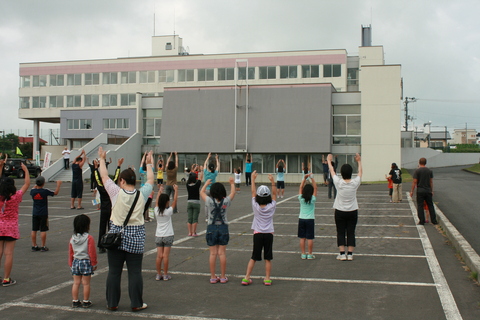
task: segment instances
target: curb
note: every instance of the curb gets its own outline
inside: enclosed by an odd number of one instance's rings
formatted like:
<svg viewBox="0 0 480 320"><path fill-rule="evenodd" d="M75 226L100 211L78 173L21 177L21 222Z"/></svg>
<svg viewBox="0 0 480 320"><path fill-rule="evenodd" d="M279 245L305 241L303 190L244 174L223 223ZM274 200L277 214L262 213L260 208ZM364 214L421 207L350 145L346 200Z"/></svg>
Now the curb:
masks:
<svg viewBox="0 0 480 320"><path fill-rule="evenodd" d="M467 241L450 222L439 208L434 203L438 221L439 223L445 231L448 238L460 254L464 261L471 271L476 273L476 280L478 280L478 275L480 271L480 257Z"/></svg>

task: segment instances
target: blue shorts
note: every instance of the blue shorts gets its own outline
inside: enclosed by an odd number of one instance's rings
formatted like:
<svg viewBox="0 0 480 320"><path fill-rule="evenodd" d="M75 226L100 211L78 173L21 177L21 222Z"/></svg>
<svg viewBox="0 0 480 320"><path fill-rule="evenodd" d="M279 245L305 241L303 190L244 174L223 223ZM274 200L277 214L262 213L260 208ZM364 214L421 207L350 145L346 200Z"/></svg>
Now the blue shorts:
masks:
<svg viewBox="0 0 480 320"><path fill-rule="evenodd" d="M93 267L89 259L81 259L83 260L74 259L72 263L71 271L73 276L89 276L94 274L93 269Z"/></svg>
<svg viewBox="0 0 480 320"><path fill-rule="evenodd" d="M299 219L298 226L298 237L301 238L305 238L310 240L314 240L315 228L315 220L313 219Z"/></svg>
<svg viewBox="0 0 480 320"><path fill-rule="evenodd" d="M174 236L172 235L173 236L161 237L155 237L156 248L157 247L171 247L173 244L174 240Z"/></svg>
<svg viewBox="0 0 480 320"><path fill-rule="evenodd" d="M276 186L277 184L277 189L284 189L285 187L285 182L283 181L277 181Z"/></svg>
<svg viewBox="0 0 480 320"><path fill-rule="evenodd" d="M207 226L206 239L208 247L209 246L213 246L220 245L224 246L228 245L229 239L229 231L228 226L227 224L223 224L217 225L213 224Z"/></svg>

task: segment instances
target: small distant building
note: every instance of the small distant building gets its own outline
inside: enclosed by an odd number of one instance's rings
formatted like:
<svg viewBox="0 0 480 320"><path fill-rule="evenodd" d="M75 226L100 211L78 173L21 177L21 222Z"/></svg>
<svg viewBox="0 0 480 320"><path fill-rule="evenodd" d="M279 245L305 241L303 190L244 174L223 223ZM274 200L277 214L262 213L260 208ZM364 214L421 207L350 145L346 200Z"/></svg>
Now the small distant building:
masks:
<svg viewBox="0 0 480 320"><path fill-rule="evenodd" d="M456 144L477 144L477 133L476 129L469 129L463 128L465 129L454 129L454 135L453 142Z"/></svg>
<svg viewBox="0 0 480 320"><path fill-rule="evenodd" d="M448 146L448 141L453 139L448 131L439 131L437 132L415 132L414 138L415 140L415 147L420 148L440 148Z"/></svg>
<svg viewBox="0 0 480 320"><path fill-rule="evenodd" d="M33 137L18 137L19 140L19 144L22 145L28 143L33 143ZM47 141L43 139L39 138L39 143L42 144L47 144Z"/></svg>

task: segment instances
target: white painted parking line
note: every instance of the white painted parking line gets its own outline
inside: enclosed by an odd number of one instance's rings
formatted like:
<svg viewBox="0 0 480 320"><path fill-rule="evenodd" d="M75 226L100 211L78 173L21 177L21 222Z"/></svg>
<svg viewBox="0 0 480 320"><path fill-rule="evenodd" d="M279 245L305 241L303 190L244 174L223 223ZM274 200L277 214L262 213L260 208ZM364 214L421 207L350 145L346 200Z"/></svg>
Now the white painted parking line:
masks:
<svg viewBox="0 0 480 320"><path fill-rule="evenodd" d="M376 227L397 228L403 227L408 228L414 228L417 226L413 225L401 225L397 224L393 225L387 225L377 224L373 225L365 224L357 224L357 227ZM298 225L298 222L274 222L275 225ZM336 226L336 224L320 223L315 223L315 226ZM237 221L237 223L241 223L246 224L246 223L250 223L252 222L244 221Z"/></svg>
<svg viewBox="0 0 480 320"><path fill-rule="evenodd" d="M427 260L433 279L435 283L440 300L447 320L460 320L462 318L452 293L437 259L434 251L425 229L425 227L421 225L417 225L417 227ZM417 221L417 210L409 193L406 193L410 208L415 221Z"/></svg>

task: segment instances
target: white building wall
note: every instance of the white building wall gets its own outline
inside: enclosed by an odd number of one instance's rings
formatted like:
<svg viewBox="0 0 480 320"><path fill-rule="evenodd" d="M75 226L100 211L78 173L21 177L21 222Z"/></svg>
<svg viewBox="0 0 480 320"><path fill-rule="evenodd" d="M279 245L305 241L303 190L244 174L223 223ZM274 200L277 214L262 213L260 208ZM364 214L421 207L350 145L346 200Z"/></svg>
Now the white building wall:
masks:
<svg viewBox="0 0 480 320"><path fill-rule="evenodd" d="M401 165L401 133L399 128L401 121L401 65L389 65L387 66L362 66L360 73L360 86L362 106L362 123L361 127L362 137L362 163L364 171L363 181L375 181L384 180L385 173L388 173L391 163L394 162Z"/></svg>

